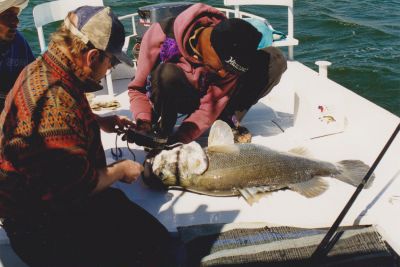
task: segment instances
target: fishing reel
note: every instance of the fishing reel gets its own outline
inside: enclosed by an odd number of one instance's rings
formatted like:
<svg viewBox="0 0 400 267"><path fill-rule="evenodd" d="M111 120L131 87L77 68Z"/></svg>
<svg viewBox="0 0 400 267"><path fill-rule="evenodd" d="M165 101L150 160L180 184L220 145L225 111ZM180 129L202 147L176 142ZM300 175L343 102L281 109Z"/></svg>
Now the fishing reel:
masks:
<svg viewBox="0 0 400 267"><path fill-rule="evenodd" d="M166 147L167 147L168 138L163 138L154 133L152 134L148 134L141 132L135 130L135 129L128 127L129 128L124 128L122 129L118 128L117 130L117 134L122 136L122 140L126 141L129 143L134 143L137 145L142 146L151 150L154 149L158 150L162 150Z"/></svg>
<svg viewBox="0 0 400 267"><path fill-rule="evenodd" d="M172 149L178 146L182 145L182 143L168 144L168 137L163 137L155 132L149 134L141 132L129 127L121 129L119 127L117 130L117 134L122 136L122 140L126 141L129 143L135 143L136 145L143 146L146 151L151 151L155 152L156 151L167 150Z"/></svg>

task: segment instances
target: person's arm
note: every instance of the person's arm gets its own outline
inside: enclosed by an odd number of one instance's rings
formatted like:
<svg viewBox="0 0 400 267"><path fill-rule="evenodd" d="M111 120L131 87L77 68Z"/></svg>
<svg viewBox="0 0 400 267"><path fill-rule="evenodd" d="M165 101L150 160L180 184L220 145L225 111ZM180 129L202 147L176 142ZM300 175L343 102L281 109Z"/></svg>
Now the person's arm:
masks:
<svg viewBox="0 0 400 267"><path fill-rule="evenodd" d="M152 106L146 94L143 90L139 89L132 89L132 86L130 90L129 88L128 94L130 99L130 109L137 124L142 124L140 123L145 122L150 123L152 119Z"/></svg>
<svg viewBox="0 0 400 267"><path fill-rule="evenodd" d="M45 194L45 199L51 201L56 199L63 202L78 202L86 197L93 191L97 184L99 178L97 169L106 167L104 153L100 144L95 150L93 146L89 150L89 142L93 136L86 131L87 127L82 119L82 115L79 108L73 111L66 109L62 109L58 108L53 110L59 112L52 112L56 117L49 118L45 113L41 119L37 134L35 134L30 142L38 142L36 146L31 146L29 150L19 145L8 145L8 154L15 155L13 161L18 163L18 172L27 177L32 177L31 180L32 187L40 188L42 194ZM50 121L58 121L56 129L51 131L51 135L48 133L51 126Z"/></svg>
<svg viewBox="0 0 400 267"><path fill-rule="evenodd" d="M223 89L215 85L211 85L208 90L206 95L202 97L198 109L193 112L189 117L184 120L179 128L170 138L169 142L172 143L179 142L188 143L196 139L211 126L221 113L227 104L229 100L228 94L231 89L236 85L236 79L233 79L228 83L224 85Z"/></svg>
<svg viewBox="0 0 400 267"><path fill-rule="evenodd" d="M141 43L136 73L134 78L128 86L128 93L130 100L130 108L136 121L140 120L150 122L152 109L151 104L146 94L145 88L148 75L149 75L159 59L160 48L166 38L165 34L158 23L155 23L148 29L144 35Z"/></svg>
<svg viewBox="0 0 400 267"><path fill-rule="evenodd" d="M136 180L142 170L142 166L140 164L130 160L120 161L107 166L105 160L104 151L99 138L100 138L92 124L97 122L84 121L82 118L87 117L80 113L80 109L71 110L67 109L62 110L58 109L61 112L54 112L57 116L56 120L61 131L53 130L52 135L42 139L41 138L48 135L46 127L51 124L46 123L50 118L45 117L40 121L43 123L37 136L36 142L44 142L46 143L27 151L18 146L8 147L8 153L15 155L18 169L20 173L28 177L32 177L32 182L33 186L38 186L43 194L45 194L44 198L49 201L56 200L64 202L77 202L105 189L118 180L130 183Z"/></svg>
<svg viewBox="0 0 400 267"><path fill-rule="evenodd" d="M112 133L117 132L117 129L132 128L136 128L136 124L129 119L128 117L124 116L115 115L107 116L102 117L104 116L95 115L96 120L98 123L101 129L102 130L108 133Z"/></svg>
<svg viewBox="0 0 400 267"><path fill-rule="evenodd" d="M102 191L110 186L117 181L121 181L127 183L131 183L135 181L140 175L143 170L143 166L136 162L129 160L123 160L111 164L104 168L97 170L98 176L98 181L96 186L92 192L94 194Z"/></svg>
<svg viewBox="0 0 400 267"><path fill-rule="evenodd" d="M226 105L228 101L228 97L226 96L215 102L204 103L200 105L199 109L192 113L188 118L183 121L181 125L175 133L171 137L169 142L173 143L180 142L185 143L189 143L197 138L210 127L213 123L218 117Z"/></svg>

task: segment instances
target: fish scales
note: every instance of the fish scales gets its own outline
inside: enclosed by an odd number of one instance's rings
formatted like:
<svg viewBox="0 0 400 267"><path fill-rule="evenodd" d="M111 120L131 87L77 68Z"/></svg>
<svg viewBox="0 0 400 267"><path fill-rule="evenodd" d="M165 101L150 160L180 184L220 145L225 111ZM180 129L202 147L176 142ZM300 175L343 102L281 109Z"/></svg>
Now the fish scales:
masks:
<svg viewBox="0 0 400 267"><path fill-rule="evenodd" d="M198 193L215 196L225 196L242 195L250 205L266 193L277 190L287 188L309 198L319 196L329 188L329 184L322 177L333 178L353 186L359 186L370 167L359 160L344 160L334 163L311 158L304 154L304 148L297 148L287 152L280 152L258 144L234 144L232 131L227 123L220 121L216 121L211 128L209 136L208 148L203 149L198 143L194 142L177 146L146 159L144 179L145 183L156 188L185 190ZM364 188L365 189L370 187L374 178L374 173Z"/></svg>
<svg viewBox="0 0 400 267"><path fill-rule="evenodd" d="M237 189L241 188L263 186L267 185L278 189L286 187L290 184L299 183L312 179L315 176L332 176L338 172L334 164L298 156L294 154L275 151L263 146L252 144L236 144L237 151L228 153L220 152L207 149L206 152L209 162L208 168L204 174L190 177L190 181L181 181L183 186L187 186L196 191L230 193L237 194Z"/></svg>

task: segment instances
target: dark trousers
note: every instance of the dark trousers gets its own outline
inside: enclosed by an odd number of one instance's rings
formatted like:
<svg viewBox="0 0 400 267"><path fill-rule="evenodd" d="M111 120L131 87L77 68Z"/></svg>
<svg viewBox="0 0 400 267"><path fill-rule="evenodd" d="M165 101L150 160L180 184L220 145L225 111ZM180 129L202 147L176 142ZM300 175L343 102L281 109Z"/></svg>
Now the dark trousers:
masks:
<svg viewBox="0 0 400 267"><path fill-rule="evenodd" d="M278 84L287 67L286 59L280 50L274 47L267 47L259 51L248 71L240 77L236 88L233 92L227 105L219 117L232 126L231 116L235 114L238 121L241 121L251 106L255 104L261 98L268 94L274 86ZM173 63L162 63L152 73L151 83L152 91L151 100L154 105L154 109L155 113L153 117L157 120L161 117L159 121L159 126L164 135L169 135L172 131L177 119L177 113L188 114L196 110L200 103L201 96L197 90L191 86L182 70Z"/></svg>
<svg viewBox="0 0 400 267"><path fill-rule="evenodd" d="M154 106L153 125L158 125L158 133L162 136L168 137L172 132L177 119L178 114L189 114L196 110L200 104L200 94L189 82L183 71L173 63L162 63L151 73L151 81L152 93L150 98Z"/></svg>
<svg viewBox="0 0 400 267"><path fill-rule="evenodd" d="M29 266L36 267L86 267L151 266L158 266L166 260L165 254L169 243L169 235L166 229L153 217L140 207L132 202L119 190L111 188L94 196L91 200L72 211L58 215L45 213L36 215L27 215L20 218L6 219L4 223L4 227L9 237L12 248Z"/></svg>
<svg viewBox="0 0 400 267"><path fill-rule="evenodd" d="M0 114L4 108L5 104L5 98L2 98L0 95Z"/></svg>

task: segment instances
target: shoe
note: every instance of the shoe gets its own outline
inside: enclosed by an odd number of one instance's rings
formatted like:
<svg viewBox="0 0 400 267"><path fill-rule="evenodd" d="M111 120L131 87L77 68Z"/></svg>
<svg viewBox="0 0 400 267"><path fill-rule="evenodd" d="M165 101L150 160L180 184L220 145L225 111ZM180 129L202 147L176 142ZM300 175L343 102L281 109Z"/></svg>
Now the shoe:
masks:
<svg viewBox="0 0 400 267"><path fill-rule="evenodd" d="M234 142L237 143L251 143L252 137L252 135L246 127L240 126L236 126L238 127L232 127L232 131L234 136Z"/></svg>

